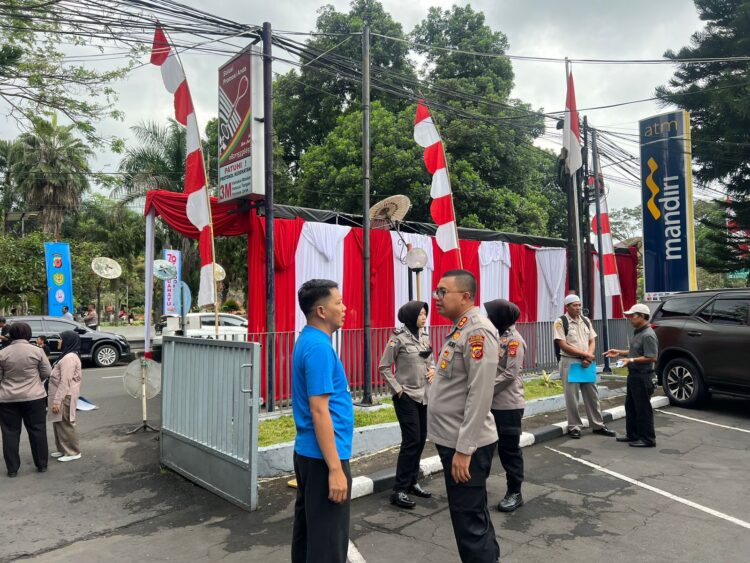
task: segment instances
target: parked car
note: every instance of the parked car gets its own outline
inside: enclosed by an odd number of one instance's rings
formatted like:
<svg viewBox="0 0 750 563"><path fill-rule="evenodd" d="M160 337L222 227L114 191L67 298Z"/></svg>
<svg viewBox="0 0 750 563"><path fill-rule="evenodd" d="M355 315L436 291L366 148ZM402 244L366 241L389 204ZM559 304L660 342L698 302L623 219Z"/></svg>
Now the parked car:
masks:
<svg viewBox="0 0 750 563"><path fill-rule="evenodd" d="M85 361L90 360L98 367L111 367L121 360L131 359L133 355L128 342L122 335L90 329L79 323L58 317L44 316L24 316L7 318L8 325L14 322L24 322L30 325L32 332L32 343L39 336L46 336L51 352L50 360L54 361L59 355L58 346L61 332L73 330L78 333L81 339L81 359Z"/></svg>
<svg viewBox="0 0 750 563"><path fill-rule="evenodd" d="M216 335L215 318L214 313L190 313L185 316L185 337L213 339ZM160 322L154 326L156 334L152 342L152 351L154 360L161 361L162 343L162 336L180 335L180 318L172 316L162 316ZM219 337L226 338L233 336L240 337L247 334L248 328L248 323L246 319L237 315L226 313L219 313Z"/></svg>
<svg viewBox="0 0 750 563"><path fill-rule="evenodd" d="M656 311L651 322L659 341L659 357L656 368L657 375L666 395L672 404L687 407L697 406L709 397L712 392L745 397L750 397L750 288L741 288L677 293L665 298Z"/></svg>

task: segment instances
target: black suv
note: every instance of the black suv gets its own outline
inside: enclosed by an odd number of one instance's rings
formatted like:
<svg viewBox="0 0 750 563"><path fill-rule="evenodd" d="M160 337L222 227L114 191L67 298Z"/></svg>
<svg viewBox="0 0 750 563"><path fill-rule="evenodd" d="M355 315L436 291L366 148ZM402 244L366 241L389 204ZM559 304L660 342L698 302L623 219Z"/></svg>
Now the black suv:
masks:
<svg viewBox="0 0 750 563"><path fill-rule="evenodd" d="M24 322L30 325L32 332L32 343L39 336L46 336L51 352L51 361L59 355L58 346L61 332L73 330L78 333L81 339L81 360L92 360L97 367L109 367L114 365L121 359L130 359L132 355L128 341L123 336L112 333L92 330L76 322L58 317L42 316L9 317L6 323Z"/></svg>
<svg viewBox="0 0 750 563"><path fill-rule="evenodd" d="M659 357L656 368L657 374L667 396L673 404L686 407L696 406L706 399L711 392L746 397L750 397L750 288L680 292L665 298L653 315L652 324L659 341Z"/></svg>

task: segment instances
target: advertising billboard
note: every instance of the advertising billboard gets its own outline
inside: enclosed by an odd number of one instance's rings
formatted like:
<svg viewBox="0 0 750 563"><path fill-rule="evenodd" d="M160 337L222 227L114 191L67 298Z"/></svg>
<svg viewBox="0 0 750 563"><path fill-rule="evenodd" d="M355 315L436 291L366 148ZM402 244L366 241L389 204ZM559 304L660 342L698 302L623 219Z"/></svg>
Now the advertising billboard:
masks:
<svg viewBox="0 0 750 563"><path fill-rule="evenodd" d="M639 121L642 193L643 239L645 294L646 301L658 301L662 296L675 292L696 289L695 243L694 234L690 126L689 113L679 110Z"/></svg>
<svg viewBox="0 0 750 563"><path fill-rule="evenodd" d="M163 311L165 315L173 315L177 316L181 315L182 304L180 299L181 275L181 251L170 249L163 249L163 259L175 265L177 272L177 277L175 278L164 280L163 285Z"/></svg>
<svg viewBox="0 0 750 563"><path fill-rule="evenodd" d="M243 197L263 198L265 192L264 187L263 160L264 156L263 143L263 92L262 57L259 47L253 46L237 55L219 69L218 100L218 155L219 201L222 202Z"/></svg>
<svg viewBox="0 0 750 563"><path fill-rule="evenodd" d="M69 244L64 242L44 242L47 283L48 315L53 316L63 316L62 307L67 306L72 313L74 311L73 302L73 291L71 258Z"/></svg>

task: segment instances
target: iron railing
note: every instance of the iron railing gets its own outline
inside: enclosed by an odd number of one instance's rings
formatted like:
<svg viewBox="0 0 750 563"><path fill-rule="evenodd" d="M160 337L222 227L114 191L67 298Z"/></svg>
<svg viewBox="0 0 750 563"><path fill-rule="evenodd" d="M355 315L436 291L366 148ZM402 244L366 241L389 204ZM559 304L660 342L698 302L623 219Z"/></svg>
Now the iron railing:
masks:
<svg viewBox="0 0 750 563"><path fill-rule="evenodd" d="M291 409L292 383L292 355L297 332L279 332L244 335L220 335L221 339L227 340L259 342L263 348L272 343L274 347L276 360L274 385L275 409ZM553 321L548 322L520 323L516 326L528 345L523 366L526 373L557 370L553 341ZM348 377L354 401L361 401L365 385L365 380L363 351L364 333L363 329L345 329L334 334L332 342L341 359ZM371 332L372 368L370 373L373 397L383 397L389 394L388 386L378 369L379 360L393 329L389 328L372 328ZM608 320L610 348L627 348L632 332L628 319ZM439 352L451 326L429 326L429 332L434 352ZM602 320L593 320L594 329L599 335L596 346L596 354L599 362L603 360ZM262 362L261 391L264 402L267 402L268 375L264 361Z"/></svg>

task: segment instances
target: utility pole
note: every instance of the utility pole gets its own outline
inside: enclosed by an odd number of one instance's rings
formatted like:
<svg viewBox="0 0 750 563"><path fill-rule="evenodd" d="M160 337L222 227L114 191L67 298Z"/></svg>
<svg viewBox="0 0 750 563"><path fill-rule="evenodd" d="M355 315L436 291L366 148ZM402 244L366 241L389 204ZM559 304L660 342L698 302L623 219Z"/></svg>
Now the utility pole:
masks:
<svg viewBox="0 0 750 563"><path fill-rule="evenodd" d="M584 308L587 310L586 315L590 315L590 311L593 311L593 305L591 288L592 274L591 270L592 264L592 251L590 235L590 201L591 189L588 183L589 177L589 136L587 116L583 116L583 181L582 199L584 207L583 214L583 227L582 231L584 256L583 261L583 278L582 299Z"/></svg>
<svg viewBox="0 0 750 563"><path fill-rule="evenodd" d="M369 216L370 204L370 91L370 34L369 21L365 20L362 37L362 99L363 121L362 150L363 185L363 304L364 332L363 337L364 385L362 405L372 405L371 316L371 305L370 220Z"/></svg>
<svg viewBox="0 0 750 563"><path fill-rule="evenodd" d="M598 258L599 270L600 292L602 316L602 326L603 348L605 351L610 349L609 340L608 325L607 302L603 261L603 256L601 212L601 206L600 199L603 192L603 178L601 170L597 142L597 133L595 129L592 132L593 163L595 180L594 185L594 194L596 210ZM612 373L610 365L609 359L605 355L603 373Z"/></svg>
<svg viewBox="0 0 750 563"><path fill-rule="evenodd" d="M267 338L265 350L266 354L267 396L267 412L273 412L275 408L275 304L274 229L274 193L273 170L273 111L272 68L272 39L271 26L270 22L264 22L262 29L263 55L264 129L264 155L265 195L264 206L266 222L265 242L266 260L266 328Z"/></svg>

